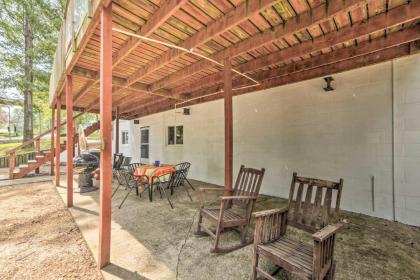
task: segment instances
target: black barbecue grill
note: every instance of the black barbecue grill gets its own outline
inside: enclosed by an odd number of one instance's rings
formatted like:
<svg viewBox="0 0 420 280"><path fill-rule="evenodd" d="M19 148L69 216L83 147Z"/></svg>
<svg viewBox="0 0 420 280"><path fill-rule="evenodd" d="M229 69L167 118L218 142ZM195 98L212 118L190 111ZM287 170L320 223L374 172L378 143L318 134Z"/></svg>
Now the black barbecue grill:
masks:
<svg viewBox="0 0 420 280"><path fill-rule="evenodd" d="M94 150L88 152L84 152L73 159L74 170L78 175L78 183L80 192L87 192L92 191L97 189L93 187L92 179L93 177L92 173L99 167L99 157L100 153Z"/></svg>

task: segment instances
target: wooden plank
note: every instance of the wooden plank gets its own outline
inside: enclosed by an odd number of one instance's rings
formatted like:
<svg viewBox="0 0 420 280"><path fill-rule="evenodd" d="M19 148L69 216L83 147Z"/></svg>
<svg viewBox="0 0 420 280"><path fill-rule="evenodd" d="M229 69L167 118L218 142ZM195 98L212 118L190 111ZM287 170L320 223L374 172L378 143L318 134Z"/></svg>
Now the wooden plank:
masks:
<svg viewBox="0 0 420 280"><path fill-rule="evenodd" d="M224 109L225 131L225 151L224 158L225 156L224 179L225 195L230 195L232 190L233 166L233 120L232 87L232 78L231 63L230 59L226 59L224 65Z"/></svg>
<svg viewBox="0 0 420 280"><path fill-rule="evenodd" d="M100 63L101 67L100 76L100 124L101 146L100 167L100 198L99 221L99 244L98 248L99 255L98 260L100 269L110 263L111 205L112 179L112 133L111 129L112 115L112 3L107 7L103 8L101 16L101 40Z"/></svg>
<svg viewBox="0 0 420 280"><path fill-rule="evenodd" d="M402 45L376 52L363 56L352 58L335 63L318 67L314 69L307 70L296 73L293 73L289 75L272 78L268 80L262 81L260 85L255 87L235 90L235 95L243 94L248 92L255 91L298 82L318 77L320 77L362 67L411 54L407 45ZM132 118L137 118L146 115L170 109L171 105L167 102L163 102L154 105L154 108L147 110L141 114L133 115ZM223 98L223 94L216 94L199 99L189 103L185 103L181 106L191 106L192 104L196 104L206 102ZM194 98L198 96L204 96L219 91L220 87L217 85L205 90L191 93L191 98ZM235 87L246 85L244 84L239 84L234 82ZM273 70L267 70L268 75ZM145 108L139 107L139 112Z"/></svg>
<svg viewBox="0 0 420 280"><path fill-rule="evenodd" d="M283 37L293 34L300 31L304 31L309 27L320 23L339 14L347 11L361 5L364 1L333 1L319 6L287 21L285 25L276 26L272 29L255 35L221 51L209 57L217 61L223 61L224 58L229 57L234 57L253 50L261 46L278 40ZM192 75L204 69L214 66L214 64L206 60L200 60L200 61L189 66L159 81L151 86L151 90L155 90L169 85L184 78Z"/></svg>
<svg viewBox="0 0 420 280"><path fill-rule="evenodd" d="M55 150L55 134L54 136L55 128L55 110L53 107L51 110L52 115L51 116L51 135L50 144L51 142L50 149L50 175L53 176L54 174L54 168Z"/></svg>
<svg viewBox="0 0 420 280"><path fill-rule="evenodd" d="M160 8L147 20L146 24L141 27L136 34L143 36L149 36L163 24L167 20L183 6L189 0L168 0L162 4ZM119 63L135 49L139 46L141 42L138 38L130 37L129 39L119 50L113 57L113 67L117 66Z"/></svg>
<svg viewBox="0 0 420 280"><path fill-rule="evenodd" d="M181 43L180 46L188 49L192 49L202 44L223 33L230 28L241 23L275 3L277 1L269 0L262 0L258 1L246 1L222 17L208 25L205 29L202 29L198 32ZM176 49L171 49L157 59L145 67L141 68L132 75L128 80L129 84L133 83L146 75L155 71L176 59L184 53Z"/></svg>
<svg viewBox="0 0 420 280"><path fill-rule="evenodd" d="M115 128L115 153L118 154L119 152L119 141L120 143L119 136L120 135L119 128L119 121L120 115L119 108L117 105L116 110Z"/></svg>
<svg viewBox="0 0 420 280"><path fill-rule="evenodd" d="M61 119L61 100L60 96L57 96L56 105L56 112L57 116L56 120L57 122L56 135L56 150L55 148L56 156L56 165L55 184L56 186L60 186L60 158L61 150L60 139Z"/></svg>
<svg viewBox="0 0 420 280"><path fill-rule="evenodd" d="M286 75L306 69L315 68L320 66L338 62L346 59L371 53L383 49L392 47L416 40L420 38L420 26L414 26L414 27L398 32L391 33L386 37L364 42L354 46L337 50L324 55L320 55L281 67L276 70L277 76ZM315 39L313 43L302 43L308 47L300 48L298 52L291 50L285 50L273 53L240 65L236 68L238 71L246 73L275 64L283 63L293 58L305 55L323 49L323 44L325 37L321 39ZM182 94L182 92L190 92L205 87L209 85L213 85L222 81L222 72L218 72L192 83L173 89L173 94L176 95ZM252 76L259 79L260 77Z"/></svg>
<svg viewBox="0 0 420 280"><path fill-rule="evenodd" d="M66 112L67 126L66 140L67 162L66 166L67 172L67 207L73 207L73 139L74 135L73 118L73 84L71 75L66 75L66 104L67 108Z"/></svg>

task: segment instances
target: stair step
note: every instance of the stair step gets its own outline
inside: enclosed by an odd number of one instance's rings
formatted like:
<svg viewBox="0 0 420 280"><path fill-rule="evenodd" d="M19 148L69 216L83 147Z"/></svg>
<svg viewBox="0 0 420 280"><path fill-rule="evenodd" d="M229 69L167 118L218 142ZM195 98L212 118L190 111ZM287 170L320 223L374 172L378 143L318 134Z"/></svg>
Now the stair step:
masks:
<svg viewBox="0 0 420 280"><path fill-rule="evenodd" d="M41 159L45 158L45 155L38 155L34 157L37 159Z"/></svg>
<svg viewBox="0 0 420 280"><path fill-rule="evenodd" d="M21 164L20 166L19 164L19 169L27 168L30 166L27 164Z"/></svg>
<svg viewBox="0 0 420 280"><path fill-rule="evenodd" d="M37 162L36 160L28 160L28 164L38 163Z"/></svg>

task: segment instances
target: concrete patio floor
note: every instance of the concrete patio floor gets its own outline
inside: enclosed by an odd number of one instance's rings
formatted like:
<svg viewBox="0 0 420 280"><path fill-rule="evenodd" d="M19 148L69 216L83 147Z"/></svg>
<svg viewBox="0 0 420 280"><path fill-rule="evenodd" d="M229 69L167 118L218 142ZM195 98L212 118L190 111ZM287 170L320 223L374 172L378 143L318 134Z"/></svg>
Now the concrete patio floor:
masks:
<svg viewBox="0 0 420 280"><path fill-rule="evenodd" d="M175 209L171 209L167 201L155 194L155 199L151 204L146 196L137 197L133 191L120 210L118 206L126 192L121 187L113 199L112 214L111 251L111 263L103 271L104 279L195 279L249 279L251 259L251 245L231 253L218 255L209 253L214 241L209 237L198 237L193 234L196 227L197 210L199 203L197 192L191 191L193 198L191 203L182 187L177 189L172 199ZM414 227L349 212L343 211L344 227L338 235L336 249L337 270L336 279L420 279L420 229ZM74 207L69 209L96 259L98 254L98 227L99 191L74 195ZM287 203L284 199L262 196L257 203L257 210L281 207ZM223 234L224 242L229 243L237 241L238 237L233 231ZM306 236L294 230L289 230L288 234L311 241ZM202 182L192 181L195 188L214 186ZM57 189L65 202L66 187L58 187ZM281 273L276 276L280 279L294 279L285 273ZM269 269L275 269L270 263L262 262ZM209 200L214 203L218 200L214 195ZM65 186L64 175L61 186Z"/></svg>

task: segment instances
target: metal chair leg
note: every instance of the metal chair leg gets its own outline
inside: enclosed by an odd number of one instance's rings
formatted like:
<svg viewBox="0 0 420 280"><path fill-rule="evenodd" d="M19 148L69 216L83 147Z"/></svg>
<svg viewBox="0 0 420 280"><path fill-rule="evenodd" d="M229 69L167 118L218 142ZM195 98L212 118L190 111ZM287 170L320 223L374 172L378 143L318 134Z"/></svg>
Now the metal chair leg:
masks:
<svg viewBox="0 0 420 280"><path fill-rule="evenodd" d="M118 208L120 209L127 198L128 196L131 192L133 188L130 188L126 195L121 203Z"/></svg>
<svg viewBox="0 0 420 280"><path fill-rule="evenodd" d="M191 196L190 195L188 191L188 189L184 184L183 186L184 188L187 193L188 197L189 197L190 201L193 201Z"/></svg>
<svg viewBox="0 0 420 280"><path fill-rule="evenodd" d="M113 197L119 188L120 186L120 184L118 184L117 188L113 191L112 196Z"/></svg>
<svg viewBox="0 0 420 280"><path fill-rule="evenodd" d="M161 190L162 190L164 195L167 199L172 209L174 208L170 199L169 198L169 197L166 193L165 189L160 187L158 188Z"/></svg>

